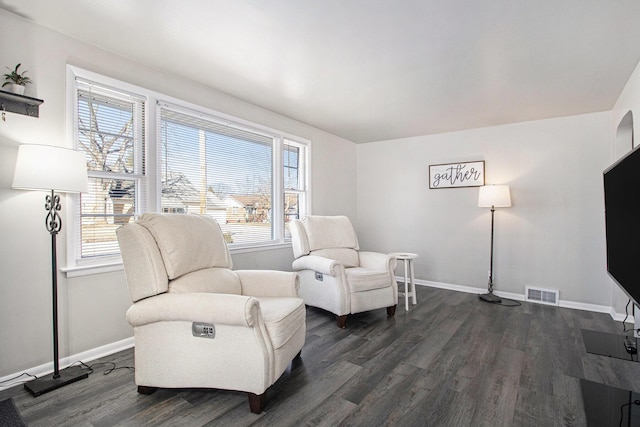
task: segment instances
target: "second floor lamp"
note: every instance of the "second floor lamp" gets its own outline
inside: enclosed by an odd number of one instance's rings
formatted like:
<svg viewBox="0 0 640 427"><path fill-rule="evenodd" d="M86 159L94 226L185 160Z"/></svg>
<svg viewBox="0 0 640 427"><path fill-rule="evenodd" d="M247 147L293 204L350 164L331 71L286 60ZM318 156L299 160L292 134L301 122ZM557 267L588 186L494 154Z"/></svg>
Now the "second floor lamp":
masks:
<svg viewBox="0 0 640 427"><path fill-rule="evenodd" d="M491 235L490 258L490 266L488 282L488 293L479 295L480 299L487 302L496 303L502 302L502 299L493 293L494 286L493 279L494 226L494 220L495 208L511 207L511 202L509 186L505 185L486 185L479 188L478 207L491 207Z"/></svg>

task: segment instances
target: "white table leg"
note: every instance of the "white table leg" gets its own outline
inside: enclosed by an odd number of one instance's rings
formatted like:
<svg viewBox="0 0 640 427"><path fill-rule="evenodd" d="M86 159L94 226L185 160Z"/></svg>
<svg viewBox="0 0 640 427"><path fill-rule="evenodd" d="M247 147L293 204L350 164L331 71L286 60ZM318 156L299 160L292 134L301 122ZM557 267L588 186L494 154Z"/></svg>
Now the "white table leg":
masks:
<svg viewBox="0 0 640 427"><path fill-rule="evenodd" d="M405 308L407 312L409 309L409 295L410 289L409 291L408 274L408 267L407 262L411 260L404 260L404 281L405 293L404 291L405 297Z"/></svg>
<svg viewBox="0 0 640 427"><path fill-rule="evenodd" d="M409 312L409 298L410 296L413 305L417 305L417 298L415 284L415 277L413 260L419 256L413 253L399 252L395 252L388 255L395 257L397 261L403 261L404 273L404 292L400 292L398 288L398 296L404 295L405 299L405 310Z"/></svg>
<svg viewBox="0 0 640 427"><path fill-rule="evenodd" d="M413 259L409 259L410 271L411 288L412 296L412 301L413 305L417 305L417 300L415 284L414 270Z"/></svg>

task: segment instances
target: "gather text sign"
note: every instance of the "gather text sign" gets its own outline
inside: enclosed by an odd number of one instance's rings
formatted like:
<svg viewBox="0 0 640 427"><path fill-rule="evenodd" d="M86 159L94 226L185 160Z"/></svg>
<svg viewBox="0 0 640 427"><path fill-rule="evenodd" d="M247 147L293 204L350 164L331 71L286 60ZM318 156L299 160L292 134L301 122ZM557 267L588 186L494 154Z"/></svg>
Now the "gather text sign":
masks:
<svg viewBox="0 0 640 427"><path fill-rule="evenodd" d="M434 189L447 188L484 186L484 161L474 161L468 162L444 164L432 165L429 166L429 188Z"/></svg>

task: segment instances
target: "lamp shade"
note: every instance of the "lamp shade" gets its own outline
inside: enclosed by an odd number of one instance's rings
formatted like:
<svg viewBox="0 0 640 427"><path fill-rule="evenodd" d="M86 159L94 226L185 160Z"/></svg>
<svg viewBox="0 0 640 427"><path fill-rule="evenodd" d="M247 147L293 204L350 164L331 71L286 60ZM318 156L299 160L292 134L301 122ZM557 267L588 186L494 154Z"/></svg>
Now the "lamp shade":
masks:
<svg viewBox="0 0 640 427"><path fill-rule="evenodd" d="M511 205L509 186L505 185L486 185L479 188L478 207L510 207Z"/></svg>
<svg viewBox="0 0 640 427"><path fill-rule="evenodd" d="M61 147L44 145L21 145L19 147L12 187L16 189L37 190L77 193L88 192L88 181L86 161L83 152Z"/></svg>

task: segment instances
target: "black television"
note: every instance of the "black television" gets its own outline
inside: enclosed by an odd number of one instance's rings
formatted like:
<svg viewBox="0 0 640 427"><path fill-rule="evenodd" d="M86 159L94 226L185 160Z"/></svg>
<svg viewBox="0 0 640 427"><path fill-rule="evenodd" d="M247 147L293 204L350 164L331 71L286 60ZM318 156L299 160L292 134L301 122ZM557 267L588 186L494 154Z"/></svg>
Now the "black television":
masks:
<svg viewBox="0 0 640 427"><path fill-rule="evenodd" d="M603 174L604 188L607 272L613 279L637 305L640 300L640 239L640 149L636 148L605 170Z"/></svg>

